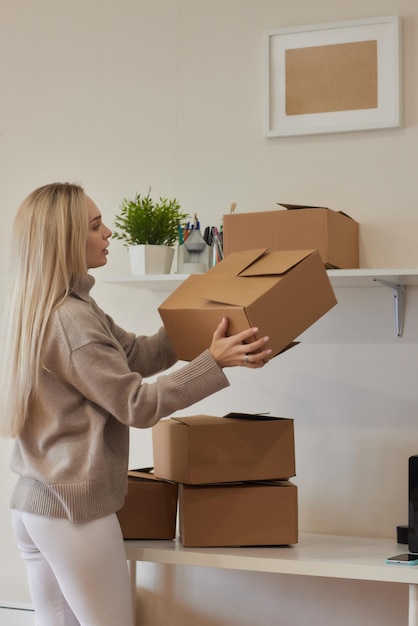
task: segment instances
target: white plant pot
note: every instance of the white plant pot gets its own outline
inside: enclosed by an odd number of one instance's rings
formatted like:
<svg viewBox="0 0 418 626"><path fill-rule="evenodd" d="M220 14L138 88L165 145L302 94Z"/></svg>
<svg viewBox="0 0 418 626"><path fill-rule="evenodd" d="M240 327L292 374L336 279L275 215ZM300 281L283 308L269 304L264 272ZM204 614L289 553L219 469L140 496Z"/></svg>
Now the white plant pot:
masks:
<svg viewBox="0 0 418 626"><path fill-rule="evenodd" d="M159 274L170 274L171 268L174 255L174 248L163 245L138 245L129 247L129 252L131 269L132 275Z"/></svg>

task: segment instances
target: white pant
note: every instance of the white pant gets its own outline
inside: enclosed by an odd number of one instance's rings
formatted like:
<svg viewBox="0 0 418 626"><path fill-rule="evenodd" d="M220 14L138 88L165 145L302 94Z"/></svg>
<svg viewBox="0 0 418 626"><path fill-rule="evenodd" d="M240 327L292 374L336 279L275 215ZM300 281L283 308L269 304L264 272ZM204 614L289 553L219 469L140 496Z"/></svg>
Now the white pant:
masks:
<svg viewBox="0 0 418 626"><path fill-rule="evenodd" d="M128 571L121 530L115 514L88 523L73 523L65 519L51 518L13 511L13 525L19 549L26 563L30 589L35 612L37 626L134 626Z"/></svg>

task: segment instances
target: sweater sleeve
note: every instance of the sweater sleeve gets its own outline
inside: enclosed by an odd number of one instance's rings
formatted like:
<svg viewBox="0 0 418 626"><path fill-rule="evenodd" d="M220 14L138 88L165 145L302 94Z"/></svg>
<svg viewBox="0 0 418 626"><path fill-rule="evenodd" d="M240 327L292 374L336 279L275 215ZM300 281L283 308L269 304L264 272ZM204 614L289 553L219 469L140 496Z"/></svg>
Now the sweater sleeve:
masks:
<svg viewBox="0 0 418 626"><path fill-rule="evenodd" d="M111 334L117 341L122 348L126 355L130 369L140 373L144 377L148 377L167 369L176 363L177 358L166 331L162 326L156 334L149 336L136 336L134 333L126 331L115 323L113 319L109 315L104 313L92 299L92 304L96 313L105 320Z"/></svg>
<svg viewBox="0 0 418 626"><path fill-rule="evenodd" d="M147 337L134 335L120 328L92 300L84 303L69 298L67 304L57 311L52 322L49 334L51 345L45 345L46 368L55 372L58 377L68 382L77 394L77 410L99 412L105 417L110 414L125 425L146 429L176 411L187 407L228 386L228 381L222 370L207 350L192 361L173 371L159 375L154 382L146 382L145 378L166 369L177 361L164 327L155 335Z"/></svg>
<svg viewBox="0 0 418 626"><path fill-rule="evenodd" d="M228 386L227 378L207 350L195 359L177 370L158 377L155 382L147 383L139 373L131 371L127 363L115 349L108 345L92 343L73 351L71 362L71 382L85 398L94 403L126 425L139 428L147 428L157 423L160 419L189 406Z"/></svg>

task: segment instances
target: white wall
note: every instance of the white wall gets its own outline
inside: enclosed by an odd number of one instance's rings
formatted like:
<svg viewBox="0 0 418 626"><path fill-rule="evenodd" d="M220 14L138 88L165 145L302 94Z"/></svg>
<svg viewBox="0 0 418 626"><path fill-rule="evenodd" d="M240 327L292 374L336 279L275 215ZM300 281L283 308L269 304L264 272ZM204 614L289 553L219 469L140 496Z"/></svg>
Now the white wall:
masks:
<svg viewBox="0 0 418 626"><path fill-rule="evenodd" d="M9 231L18 204L35 186L56 180L80 180L99 205L110 227L122 196L152 188L157 195L175 195L188 213L198 212L202 224L218 223L234 200L238 211L274 209L278 201L319 204L347 212L360 222L361 263L363 267L417 267L418 258L418 223L416 169L418 146L417 111L418 90L417 69L418 13L415 0L319 0L313 4L300 0L119 0L75 0L70 4L54 0L3 0L0 9L0 73L3 82L0 103L0 217L0 289L7 266ZM407 458L418 451L418 390L415 380L418 334L418 288L408 288L404 335L395 337L391 290L352 288L335 290L340 304L303 335L301 346L274 360L262 372L230 371L231 387L188 411L223 414L231 410L262 411L295 418L297 466L301 531L394 537L395 526L406 522ZM395 14L402 16L404 28L404 127L400 129L267 140L261 133L262 97L262 33L271 28ZM145 566L140 574L142 626L162 624L242 626L303 625L309 613L311 624L346 626L361 623L385 626L406 622L406 590L393 586L293 579L265 575ZM107 268L97 271L96 300L125 327L143 333L153 332L160 323L156 308L165 294L152 294L102 282L106 277L129 272L126 251L115 240ZM11 442L0 440L0 526L2 541L0 568L0 600L28 602L23 566L15 549L9 521L8 500L15 479L8 470ZM131 467L152 463L149 431L132 436ZM327 598L325 614L320 602Z"/></svg>

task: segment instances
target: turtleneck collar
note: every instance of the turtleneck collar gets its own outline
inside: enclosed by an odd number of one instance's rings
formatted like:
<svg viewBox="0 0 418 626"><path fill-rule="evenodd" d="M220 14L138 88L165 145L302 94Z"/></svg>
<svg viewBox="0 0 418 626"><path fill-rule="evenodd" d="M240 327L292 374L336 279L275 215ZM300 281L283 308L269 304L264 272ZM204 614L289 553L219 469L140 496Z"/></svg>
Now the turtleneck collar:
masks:
<svg viewBox="0 0 418 626"><path fill-rule="evenodd" d="M88 301L90 292L95 283L95 279L91 274L87 274L81 278L71 291L71 294L85 301Z"/></svg>

